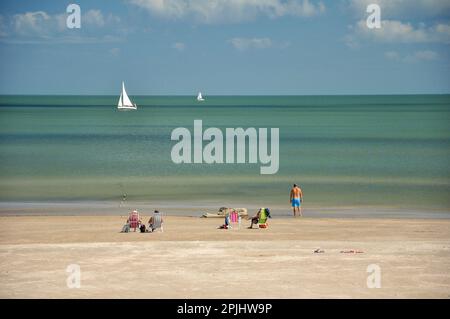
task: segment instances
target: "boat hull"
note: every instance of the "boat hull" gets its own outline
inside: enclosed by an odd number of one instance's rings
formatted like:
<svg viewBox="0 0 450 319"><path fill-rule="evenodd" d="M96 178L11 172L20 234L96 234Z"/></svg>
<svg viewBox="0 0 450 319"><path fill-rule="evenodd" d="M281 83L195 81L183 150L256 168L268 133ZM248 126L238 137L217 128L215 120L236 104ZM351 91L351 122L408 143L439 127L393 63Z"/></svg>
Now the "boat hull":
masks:
<svg viewBox="0 0 450 319"><path fill-rule="evenodd" d="M137 110L137 106L129 106L131 107L125 106L121 106L116 108L120 111L126 111Z"/></svg>

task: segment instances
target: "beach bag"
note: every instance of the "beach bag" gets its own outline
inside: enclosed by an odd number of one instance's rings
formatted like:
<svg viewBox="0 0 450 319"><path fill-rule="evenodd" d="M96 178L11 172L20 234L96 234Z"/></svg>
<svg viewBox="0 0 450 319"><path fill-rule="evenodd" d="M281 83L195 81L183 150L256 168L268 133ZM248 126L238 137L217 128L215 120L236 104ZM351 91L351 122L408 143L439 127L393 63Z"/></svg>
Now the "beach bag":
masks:
<svg viewBox="0 0 450 319"><path fill-rule="evenodd" d="M140 231L141 233L145 233L146 231L146 226L145 225L141 225L140 227Z"/></svg>
<svg viewBox="0 0 450 319"><path fill-rule="evenodd" d="M130 228L129 224L125 224L122 229L122 232L127 233L129 232Z"/></svg>

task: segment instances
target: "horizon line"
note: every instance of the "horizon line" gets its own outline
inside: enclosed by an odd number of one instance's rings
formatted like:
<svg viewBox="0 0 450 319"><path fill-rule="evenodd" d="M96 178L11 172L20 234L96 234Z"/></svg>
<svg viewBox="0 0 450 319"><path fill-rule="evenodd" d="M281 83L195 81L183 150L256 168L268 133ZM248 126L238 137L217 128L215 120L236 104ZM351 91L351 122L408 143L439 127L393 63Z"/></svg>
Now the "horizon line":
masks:
<svg viewBox="0 0 450 319"><path fill-rule="evenodd" d="M362 94L340 93L336 94L207 94L203 96L216 97L253 97L258 96L265 97L284 97L288 96L295 97L305 97L328 96L409 96L432 95L450 95L450 91L446 93L376 93L370 94L366 93ZM16 93L12 94L8 94L0 93L0 96L81 96L102 97L106 97L115 96L118 94L71 94L67 93L45 94L34 94L30 93L18 94ZM197 95L191 94L129 94L130 96L141 97L192 97Z"/></svg>

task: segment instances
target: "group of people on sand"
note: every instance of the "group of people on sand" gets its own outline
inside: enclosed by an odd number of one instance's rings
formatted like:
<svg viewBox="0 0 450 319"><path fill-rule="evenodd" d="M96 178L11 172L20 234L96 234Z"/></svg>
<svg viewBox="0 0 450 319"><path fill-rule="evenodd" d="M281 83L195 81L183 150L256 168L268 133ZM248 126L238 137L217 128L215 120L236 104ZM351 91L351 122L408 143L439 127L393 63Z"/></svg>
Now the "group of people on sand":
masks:
<svg viewBox="0 0 450 319"><path fill-rule="evenodd" d="M293 211L294 217L303 216L302 212L303 192L301 188L297 184L293 184L290 193L290 203L292 207ZM257 212L253 217L249 218L250 222L250 226L247 228L252 229L254 225L258 225L261 221L261 218L263 215L264 219L271 218L270 211L268 208L260 208ZM218 228L222 229L228 229L230 226L230 222L228 214L225 218L225 223ZM239 222L240 225L240 219Z"/></svg>
<svg viewBox="0 0 450 319"><path fill-rule="evenodd" d="M138 227L141 232L153 232L157 229L162 229L163 220L162 215L158 210L155 210L153 215L150 218L148 222L148 227L144 224L142 222L137 211L131 212L128 218L126 223L123 227L122 232L129 232L133 228L135 232ZM294 217L302 216L303 191L297 184L293 184L290 193L290 203L292 207L293 211ZM261 216L264 212L264 218L271 218L270 214L270 210L267 208L260 208L254 216L250 218L250 224L249 229L261 222ZM225 224L218 228L224 229L228 229L230 226L230 220L228 214L225 218ZM239 218L239 225L240 223L240 216Z"/></svg>
<svg viewBox="0 0 450 319"><path fill-rule="evenodd" d="M125 225L124 225L121 232L129 232L133 228L135 232L137 228L143 233L148 232L153 232L159 229L163 232L163 219L162 214L156 209L153 214L148 221L148 227L143 223L141 219L137 210L133 210L129 215Z"/></svg>
<svg viewBox="0 0 450 319"><path fill-rule="evenodd" d="M301 188L296 184L293 184L293 185L290 192L290 201L289 201L292 207L294 217L299 217L297 216L303 217L302 210L303 196L303 192ZM254 224L257 224L260 217L261 212L262 208L258 210L257 214L251 218L251 225L247 228L252 228ZM267 208L268 213L268 217L271 218L270 216L270 212Z"/></svg>
<svg viewBox="0 0 450 319"><path fill-rule="evenodd" d="M262 222L262 223L267 224L267 218L271 218L270 212L270 208L260 208L254 216L250 218L246 216L245 218L250 221L250 225L247 229L252 229L254 225L256 225ZM225 215L225 220L224 224L218 227L220 229L227 229L232 228L231 225L231 216L230 218L231 213L229 213ZM240 228L241 220L241 216L239 216L238 219L239 226ZM234 213L237 214L236 210Z"/></svg>

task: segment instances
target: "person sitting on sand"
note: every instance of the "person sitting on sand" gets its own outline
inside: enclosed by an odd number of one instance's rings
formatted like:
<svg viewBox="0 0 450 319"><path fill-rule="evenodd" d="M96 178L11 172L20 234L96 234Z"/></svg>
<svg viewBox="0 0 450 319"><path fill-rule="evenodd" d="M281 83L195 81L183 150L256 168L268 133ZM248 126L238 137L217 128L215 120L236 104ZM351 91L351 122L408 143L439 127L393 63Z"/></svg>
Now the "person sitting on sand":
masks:
<svg viewBox="0 0 450 319"><path fill-rule="evenodd" d="M128 233L130 230L130 226L129 219L127 219L127 221L125 225L123 227L121 232L124 233Z"/></svg>
<svg viewBox="0 0 450 319"><path fill-rule="evenodd" d="M260 208L255 216L251 218L251 224L248 228L248 229L252 229L253 228L253 224L258 224L260 220L261 216L262 210L264 210L266 218L272 218L270 213L270 209L268 208Z"/></svg>
<svg viewBox="0 0 450 319"><path fill-rule="evenodd" d="M127 224L129 224L131 230L131 228L133 228L135 232L137 227L138 229L139 227L142 223L142 221L138 212L136 211L138 210L133 210L129 215L127 220Z"/></svg>
<svg viewBox="0 0 450 319"><path fill-rule="evenodd" d="M150 217L149 222L148 220L149 225L148 229L152 232L159 228L162 230L162 226L163 222L162 214L157 210L155 210L153 216Z"/></svg>
<svg viewBox="0 0 450 319"><path fill-rule="evenodd" d="M220 229L229 229L230 225L230 220L228 215L225 216L225 220L224 224L218 227Z"/></svg>
<svg viewBox="0 0 450 319"><path fill-rule="evenodd" d="M260 218L261 213L261 209L260 208L255 216L251 218L251 223L249 227L247 228L251 229L253 228L253 224L258 224L258 222Z"/></svg>

